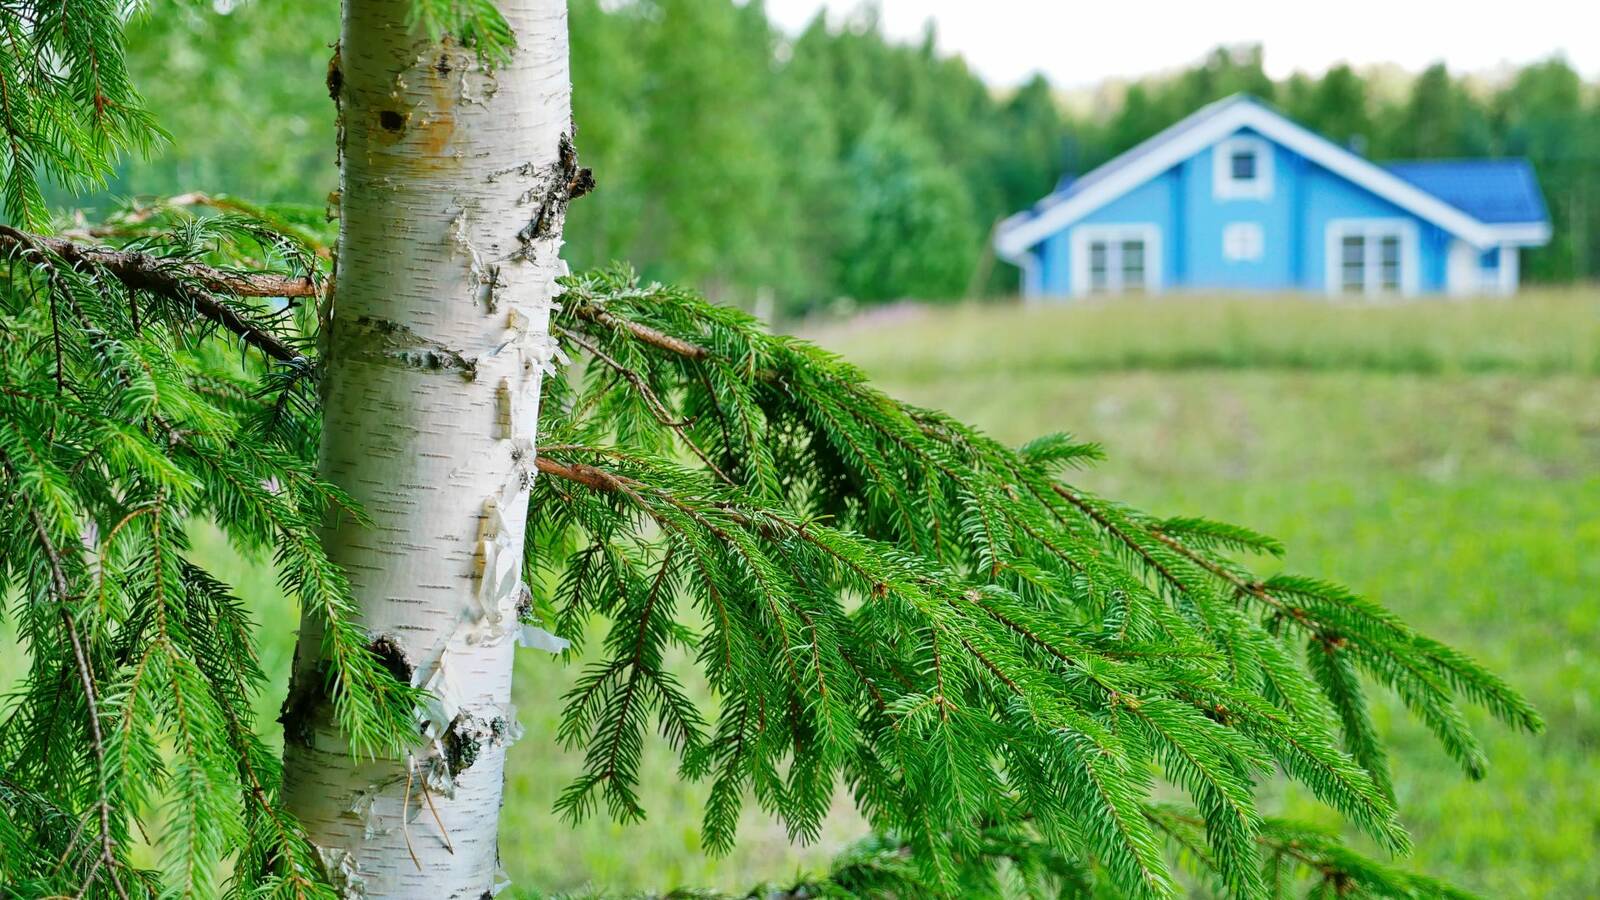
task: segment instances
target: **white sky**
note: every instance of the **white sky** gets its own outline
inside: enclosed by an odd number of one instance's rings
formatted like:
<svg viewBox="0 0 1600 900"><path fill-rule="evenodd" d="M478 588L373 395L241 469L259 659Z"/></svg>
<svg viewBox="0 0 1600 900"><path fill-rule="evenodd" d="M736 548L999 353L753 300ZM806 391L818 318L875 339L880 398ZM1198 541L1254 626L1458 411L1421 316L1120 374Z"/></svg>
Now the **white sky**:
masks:
<svg viewBox="0 0 1600 900"><path fill-rule="evenodd" d="M880 0L884 29L895 38L918 39L928 19L936 21L941 49L961 55L992 84L1013 85L1042 70L1058 88L1088 86L1107 78L1135 76L1186 65L1220 44L1262 43L1268 75L1281 78L1298 69L1318 73L1343 60L1357 66L1390 62L1415 71L1441 59L1456 73L1489 70L1506 63L1521 64L1561 53L1588 78L1600 73L1600 5L1591 0L1320 0L1098 0ZM840 15L856 8L860 0L765 0L770 17L790 31L799 31L822 7Z"/></svg>

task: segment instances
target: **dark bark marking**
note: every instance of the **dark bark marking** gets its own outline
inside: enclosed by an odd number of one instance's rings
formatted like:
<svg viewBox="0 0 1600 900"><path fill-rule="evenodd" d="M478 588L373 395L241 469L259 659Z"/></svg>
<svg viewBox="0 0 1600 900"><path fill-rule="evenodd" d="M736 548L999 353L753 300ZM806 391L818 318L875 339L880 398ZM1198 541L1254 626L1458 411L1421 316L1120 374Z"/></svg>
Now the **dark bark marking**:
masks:
<svg viewBox="0 0 1600 900"><path fill-rule="evenodd" d="M444 758L448 771L453 778L470 768L476 761L482 745L481 735L482 729L479 721L464 713L453 719L442 739Z"/></svg>
<svg viewBox="0 0 1600 900"><path fill-rule="evenodd" d="M335 320L332 337L337 346L337 355L370 362L436 371L457 371L469 381L477 378L477 357L469 357L439 341L420 335L404 325L384 319L363 316L350 323L340 324Z"/></svg>
<svg viewBox="0 0 1600 900"><path fill-rule="evenodd" d="M532 220L516 235L525 252L531 254L530 246L533 241L549 237L572 199L586 195L595 189L596 183L592 170L579 166L577 150L570 135L563 133L560 138L557 161L552 166L548 176L548 183Z"/></svg>
<svg viewBox="0 0 1600 900"><path fill-rule="evenodd" d="M312 747L315 718L328 700L326 685L328 673L327 665L324 661L302 678L298 673L293 679L277 720L282 725L284 741L306 747Z"/></svg>
<svg viewBox="0 0 1600 900"><path fill-rule="evenodd" d="M329 61L326 78L326 85L330 97L337 105L342 91L343 80L340 52L337 44Z"/></svg>
<svg viewBox="0 0 1600 900"><path fill-rule="evenodd" d="M464 712L453 719L441 739L444 762L452 779L471 768L485 749L505 743L512 731L512 723L502 715L487 721Z"/></svg>
<svg viewBox="0 0 1600 900"><path fill-rule="evenodd" d="M381 635L369 645L369 651L375 655L382 666L398 683L410 685L415 671L398 642L388 635Z"/></svg>

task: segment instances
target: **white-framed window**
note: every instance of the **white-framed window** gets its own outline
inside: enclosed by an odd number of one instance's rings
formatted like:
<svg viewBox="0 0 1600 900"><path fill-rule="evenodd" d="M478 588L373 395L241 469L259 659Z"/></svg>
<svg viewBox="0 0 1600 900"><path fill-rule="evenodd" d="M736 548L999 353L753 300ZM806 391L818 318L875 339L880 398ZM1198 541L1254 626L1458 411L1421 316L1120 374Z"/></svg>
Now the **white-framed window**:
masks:
<svg viewBox="0 0 1600 900"><path fill-rule="evenodd" d="M1226 225L1222 231L1223 257L1229 261L1255 261L1262 257L1264 250L1264 233L1261 224L1253 222L1234 222Z"/></svg>
<svg viewBox="0 0 1600 900"><path fill-rule="evenodd" d="M1326 287L1329 293L1370 296L1387 294L1408 295L1416 293L1418 274L1418 244L1416 224L1406 219L1344 219L1331 221L1327 227L1326 250Z"/></svg>
<svg viewBox="0 0 1600 900"><path fill-rule="evenodd" d="M1262 138L1246 135L1237 135L1217 143L1213 149L1214 198L1219 199L1235 199L1246 198L1263 199L1271 197L1274 171L1271 145Z"/></svg>
<svg viewBox="0 0 1600 900"><path fill-rule="evenodd" d="M1161 289L1161 254L1159 230L1153 223L1105 225L1080 225L1073 229L1071 241L1073 293L1077 295L1155 292Z"/></svg>

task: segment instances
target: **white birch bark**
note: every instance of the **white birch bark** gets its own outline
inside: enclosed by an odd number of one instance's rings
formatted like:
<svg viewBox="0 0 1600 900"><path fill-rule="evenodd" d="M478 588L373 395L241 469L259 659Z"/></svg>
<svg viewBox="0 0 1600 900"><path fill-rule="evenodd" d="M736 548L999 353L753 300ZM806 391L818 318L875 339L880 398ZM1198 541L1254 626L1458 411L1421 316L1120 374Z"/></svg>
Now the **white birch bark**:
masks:
<svg viewBox="0 0 1600 900"><path fill-rule="evenodd" d="M303 622L286 725L284 794L345 897L480 898L498 889L496 834L506 747L517 736L511 682L524 528L541 378L554 353L547 329L565 208L576 171L570 140L568 44L565 0L504 0L500 6L518 41L511 60L487 71L467 47L422 38L405 25L412 0L345 0L341 42L328 80L341 116L341 221L335 297L327 332L322 473L354 496L373 523L331 522L325 535L329 554L349 574L363 627L392 666L441 698L420 715L418 746L404 758L354 761L333 722L318 672L321 635L313 623Z"/></svg>

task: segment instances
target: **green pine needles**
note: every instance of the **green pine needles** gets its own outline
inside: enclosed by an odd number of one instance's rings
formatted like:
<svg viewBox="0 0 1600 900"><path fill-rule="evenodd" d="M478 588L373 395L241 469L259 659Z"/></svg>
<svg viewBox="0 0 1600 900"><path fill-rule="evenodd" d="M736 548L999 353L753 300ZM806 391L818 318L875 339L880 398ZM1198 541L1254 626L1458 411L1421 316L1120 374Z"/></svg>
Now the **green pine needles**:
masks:
<svg viewBox="0 0 1600 900"><path fill-rule="evenodd" d="M119 153L146 150L162 136L129 79L123 56L123 13L131 4L110 0L18 0L0 10L0 207L8 221L33 227L47 224L48 212L38 177L43 174L70 190L103 186Z"/></svg>
<svg viewBox="0 0 1600 900"><path fill-rule="evenodd" d="M946 416L887 398L844 361L689 293L610 271L569 278L552 328L573 361L546 383L524 578L538 596L528 615L573 641L585 669L566 702L560 735L586 763L557 805L566 817L645 818L637 791L644 742L661 738L679 752L681 777L710 782L702 829L713 853L733 845L740 808L752 801L803 840L815 837L836 794L846 790L877 832L818 879L761 889L780 896L965 896L1166 897L1192 888L1223 896L1456 896L1445 886L1351 851L1333 835L1263 816L1257 788L1276 771L1302 784L1387 852L1407 850L1383 745L1367 708L1367 682L1395 692L1472 778L1483 776L1486 761L1459 708L1468 701L1529 732L1541 719L1514 690L1458 652L1418 634L1373 602L1309 577L1251 575L1235 555L1282 552L1270 537L1201 518L1158 519L1079 489L1063 477L1100 457L1099 448L1054 435L1013 450ZM315 476L319 259L308 217L227 212L197 219L170 204L138 209L69 241L0 228L8 266L0 283L0 566L7 616L30 666L0 719L0 882L21 896L215 894L329 897L321 864L278 803L279 765L248 713L262 685L248 607L186 551L186 528L210 521L246 553L272 555L287 590L328 623L329 688L357 753L415 741L419 693L394 681L351 616L346 584L317 542L322 517L348 500Z"/></svg>
<svg viewBox="0 0 1600 900"><path fill-rule="evenodd" d="M288 285L318 284L315 257L251 219L220 215L207 220L155 221L161 235L135 238L121 252L98 252L0 227L7 264L0 290L0 508L0 561L7 618L30 662L27 675L0 718L0 883L24 896L68 895L94 886L108 896L200 887L216 879L218 861L242 848L237 865L272 854L302 863L287 875L309 883L315 868L297 830L272 801L278 766L249 717L260 682L248 612L228 588L187 557L185 528L197 518L217 523L241 550L275 557L284 587L328 621L330 650L342 663L330 676L344 726L367 748L402 739L417 697L382 670L353 620L344 577L323 555L317 534L322 515L341 497L314 477L309 378L315 366L273 335L310 333L307 310L222 298L216 289L252 289L251 272L188 266L200 256L277 263ZM139 824L153 816L162 821L165 878L130 868L128 852ZM217 322L283 358L270 371L216 338Z"/></svg>

